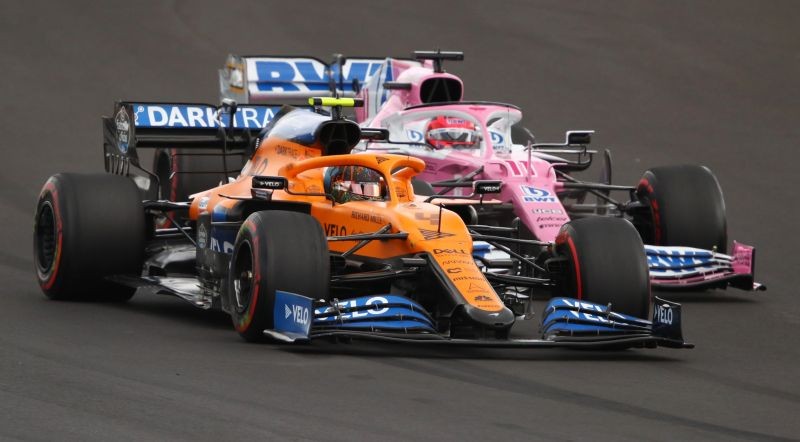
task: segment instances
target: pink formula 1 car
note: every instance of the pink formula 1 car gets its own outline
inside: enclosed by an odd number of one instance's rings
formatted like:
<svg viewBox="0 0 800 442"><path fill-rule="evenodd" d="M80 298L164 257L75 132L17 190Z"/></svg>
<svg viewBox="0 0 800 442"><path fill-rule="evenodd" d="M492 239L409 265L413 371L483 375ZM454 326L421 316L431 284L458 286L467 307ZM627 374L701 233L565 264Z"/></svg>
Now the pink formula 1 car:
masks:
<svg viewBox="0 0 800 442"><path fill-rule="evenodd" d="M416 52L417 58L433 61L419 67L389 60L386 64L397 68L396 81L387 82L376 76L366 82L360 94L367 103L383 102L380 107L368 106L357 115L365 127L385 129L385 139L361 144L360 150L400 152L424 159L427 169L418 177L431 185L427 190L431 197L459 195L476 180L498 180L503 183L498 198L501 203L454 207L476 231L484 230L486 239L492 241L505 235L533 241L501 249L523 263L531 259L535 275L536 260L543 248L560 241L566 224L572 219L596 216L621 217L630 220L639 232L645 244L652 286L663 288L707 288L731 286L747 290L765 289L764 285L754 282L754 248L735 241L728 255L725 206L719 182L707 167L692 165L657 167L646 171L638 184L633 186L611 185L611 156L605 151L602 182L588 182L574 177L572 173L588 169L597 151L588 149L593 131L569 131L564 143L535 144L532 134L519 127L522 116L520 109L509 104L461 101L463 85L459 78L442 70L442 61L463 59L462 53ZM525 144L514 144L526 133Z"/></svg>
<svg viewBox="0 0 800 442"><path fill-rule="evenodd" d="M462 52L414 52L415 59L338 59L328 65L312 58L231 57L220 75L222 96L253 104L303 98L329 90L336 95L349 94L363 99L365 106L356 110L356 119L371 137L356 147L357 151L400 153L422 158L427 166L414 190L460 214L483 244L476 256L488 263L512 262L513 271L506 271L507 279L517 275L519 284L555 271L565 263L550 260L549 248L569 246L571 220L596 216L625 218L635 226L644 242L652 286L660 288L724 288L731 286L748 291L766 288L753 280L755 248L734 241L730 253L728 248L725 207L719 183L709 168L692 165L658 167L647 170L637 186L611 185L611 163L609 151L604 151L601 182L587 182L571 175L589 168L597 151L588 148L593 131L569 131L563 143L535 143L533 135L519 125L523 115L517 106L499 103L463 101L463 81L442 69L445 60L463 60ZM495 180L503 184L491 200L483 194L471 204L463 204L476 181ZM616 265L609 261L609 272Z"/></svg>

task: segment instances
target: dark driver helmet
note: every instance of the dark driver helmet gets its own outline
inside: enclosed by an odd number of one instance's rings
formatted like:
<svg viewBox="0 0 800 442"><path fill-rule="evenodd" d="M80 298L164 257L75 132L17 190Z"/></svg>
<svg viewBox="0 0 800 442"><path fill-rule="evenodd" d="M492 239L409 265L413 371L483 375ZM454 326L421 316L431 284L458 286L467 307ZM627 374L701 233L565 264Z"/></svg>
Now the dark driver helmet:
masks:
<svg viewBox="0 0 800 442"><path fill-rule="evenodd" d="M331 194L336 202L341 203L353 200L364 200L383 201L387 194L385 181L382 175L377 171L366 167L356 166L339 166L328 168L325 174L325 183L326 193Z"/></svg>

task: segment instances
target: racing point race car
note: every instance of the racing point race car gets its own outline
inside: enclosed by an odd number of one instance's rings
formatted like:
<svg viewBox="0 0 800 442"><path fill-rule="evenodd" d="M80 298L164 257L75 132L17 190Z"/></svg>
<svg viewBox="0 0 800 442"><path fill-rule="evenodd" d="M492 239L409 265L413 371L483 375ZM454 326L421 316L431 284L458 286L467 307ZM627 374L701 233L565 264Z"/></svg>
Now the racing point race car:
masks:
<svg viewBox="0 0 800 442"><path fill-rule="evenodd" d="M486 272L487 267L502 267L508 263L473 257L473 236L457 213L415 197L411 179L425 168L423 161L403 154L347 154L361 139L382 136L383 132L364 129L341 116L341 106L357 104L352 98L311 98L314 108L246 106L227 101L221 105L120 102L103 122L106 173L90 175L63 173L52 176L41 190L35 218L34 256L38 281L47 298L66 300L84 298L124 301L141 288L177 296L202 309L220 308L231 316L236 331L249 342L267 338L287 342L304 342L323 337L365 338L392 341L491 346L624 348L631 347L692 347L682 339L680 305L651 297L645 255L639 235L629 222L616 218L590 218L565 223L554 242L507 239L520 244L534 244L546 250L548 273L532 277ZM173 148L226 153L240 148L249 159L237 177L224 176L220 184L182 201L160 200L159 176L139 165L139 148ZM522 283L545 287L557 293L542 313L541 336L529 339L511 339L508 334L515 321L532 317L530 301L510 287ZM500 182L474 180L471 195L486 195L499 190ZM474 200L446 199L448 205L474 204ZM154 218L168 218L171 227L159 227Z"/></svg>
<svg viewBox="0 0 800 442"><path fill-rule="evenodd" d="M589 168L597 151L588 149L593 131L569 131L564 143L535 143L532 134L519 125L523 115L517 106L500 103L462 101L463 83L457 76L443 71L444 60L463 60L462 52L414 52L416 60L396 59L337 59L328 66L309 58L232 57L220 74L221 94L250 102L292 98L328 88L360 96L367 106L356 110L356 119L362 126L381 130L384 135L363 141L354 151L411 155L424 160L427 168L418 175L417 193L430 195L430 199L469 192L475 180L499 180L504 184L494 202L455 208L472 230L485 232L490 253L516 259L519 274L539 276L548 257L537 244L509 248L498 245L492 236L510 236L553 243L571 220L601 216L628 219L644 240L651 283L655 288L672 289L738 288L745 290L762 290L766 287L754 281L755 248L735 241L729 253L725 207L720 185L709 168L692 165L656 167L646 171L637 186L611 185L611 156L606 149L601 182L589 182L576 178L573 173ZM627 198L611 197L612 193L625 193Z"/></svg>

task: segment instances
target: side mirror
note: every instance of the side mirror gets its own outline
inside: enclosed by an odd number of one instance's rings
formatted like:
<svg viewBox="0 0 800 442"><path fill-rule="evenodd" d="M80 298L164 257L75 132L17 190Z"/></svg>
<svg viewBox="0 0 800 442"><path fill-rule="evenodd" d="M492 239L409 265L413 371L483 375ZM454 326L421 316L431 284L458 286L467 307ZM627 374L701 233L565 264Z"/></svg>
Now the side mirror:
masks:
<svg viewBox="0 0 800 442"><path fill-rule="evenodd" d="M390 134L388 129L382 128L361 128L361 139L367 141L371 142L382 141L388 141Z"/></svg>
<svg viewBox="0 0 800 442"><path fill-rule="evenodd" d="M275 176L252 176L252 188L257 189L279 190L283 190L288 188L288 181L285 177Z"/></svg>
<svg viewBox="0 0 800 442"><path fill-rule="evenodd" d="M591 143L591 138L594 131L592 130L580 130L576 131L566 131L566 145L571 146L585 146Z"/></svg>
<svg viewBox="0 0 800 442"><path fill-rule="evenodd" d="M473 190L474 194L484 195L487 194L495 194L500 192L502 188L503 183L499 180L477 180L473 182Z"/></svg>
<svg viewBox="0 0 800 442"><path fill-rule="evenodd" d="M472 184L473 191L471 195L462 196L458 196L434 194L425 199L425 202L430 202L436 199L470 199L476 195L480 195L480 202L482 203L484 194L495 194L500 192L504 183L499 180L474 180ZM463 185L446 186L449 187L468 187L469 183L468 182ZM435 182L434 185L439 186Z"/></svg>
<svg viewBox="0 0 800 442"><path fill-rule="evenodd" d="M383 83L383 88L387 90L411 90L413 84L409 83L399 82L393 82L387 81Z"/></svg>

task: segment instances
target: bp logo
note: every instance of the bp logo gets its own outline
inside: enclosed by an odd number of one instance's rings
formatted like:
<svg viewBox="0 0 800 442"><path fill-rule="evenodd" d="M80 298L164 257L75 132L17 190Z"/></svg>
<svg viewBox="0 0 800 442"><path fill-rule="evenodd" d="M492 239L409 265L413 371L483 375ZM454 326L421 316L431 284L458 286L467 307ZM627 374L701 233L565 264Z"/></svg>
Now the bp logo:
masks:
<svg viewBox="0 0 800 442"><path fill-rule="evenodd" d="M549 203L556 202L556 197L551 194L548 190L532 186L522 185L520 187L522 191L524 200L526 202L534 202L541 203L545 202Z"/></svg>
<svg viewBox="0 0 800 442"><path fill-rule="evenodd" d="M423 133L417 130L407 130L407 136L409 141L414 142L422 142L424 141L424 137Z"/></svg>
<svg viewBox="0 0 800 442"><path fill-rule="evenodd" d="M490 136L492 144L496 146L503 146L505 140L503 135L497 132L491 131L490 132Z"/></svg>
<svg viewBox="0 0 800 442"><path fill-rule="evenodd" d="M130 119L124 106L121 106L115 117L115 123L117 134L117 146L122 154L126 154L129 146L130 132Z"/></svg>

